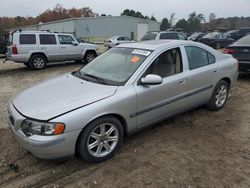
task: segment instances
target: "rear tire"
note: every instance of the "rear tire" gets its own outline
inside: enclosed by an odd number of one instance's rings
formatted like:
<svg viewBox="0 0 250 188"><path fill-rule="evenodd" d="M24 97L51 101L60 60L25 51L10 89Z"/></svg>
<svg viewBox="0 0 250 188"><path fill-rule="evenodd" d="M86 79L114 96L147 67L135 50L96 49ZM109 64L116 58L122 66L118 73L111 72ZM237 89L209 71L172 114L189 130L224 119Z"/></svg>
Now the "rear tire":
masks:
<svg viewBox="0 0 250 188"><path fill-rule="evenodd" d="M223 80L220 80L216 85L213 92L209 102L208 105L207 105L210 110L217 111L223 108L223 107L226 103L228 98L229 90L229 86L227 82Z"/></svg>
<svg viewBox="0 0 250 188"><path fill-rule="evenodd" d="M84 57L84 62L88 64L89 63L97 57L97 54L95 52L91 51L87 52L89 51L87 51Z"/></svg>
<svg viewBox="0 0 250 188"><path fill-rule="evenodd" d="M122 125L120 121L114 117L111 116L107 117L100 118L96 120L95 120L88 125L87 126L82 133L79 139L78 146L78 151L81 157L85 160L92 163L97 163L102 162L114 156L114 155L120 148L122 144L124 134Z"/></svg>
<svg viewBox="0 0 250 188"><path fill-rule="evenodd" d="M38 55L34 55L30 58L29 65L32 69L39 70L40 70L45 68L47 64L47 60L44 55L36 54Z"/></svg>

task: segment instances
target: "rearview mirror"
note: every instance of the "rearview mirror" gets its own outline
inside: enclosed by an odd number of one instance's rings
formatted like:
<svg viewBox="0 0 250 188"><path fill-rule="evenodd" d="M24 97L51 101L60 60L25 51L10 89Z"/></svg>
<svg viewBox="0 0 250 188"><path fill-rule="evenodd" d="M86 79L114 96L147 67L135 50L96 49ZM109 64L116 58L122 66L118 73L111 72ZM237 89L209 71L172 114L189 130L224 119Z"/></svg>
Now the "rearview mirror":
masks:
<svg viewBox="0 0 250 188"><path fill-rule="evenodd" d="M72 41L72 45L77 46L79 44L75 41Z"/></svg>
<svg viewBox="0 0 250 188"><path fill-rule="evenodd" d="M141 78L141 84L144 85L157 85L162 83L162 77L158 75L153 74L149 74L143 78Z"/></svg>

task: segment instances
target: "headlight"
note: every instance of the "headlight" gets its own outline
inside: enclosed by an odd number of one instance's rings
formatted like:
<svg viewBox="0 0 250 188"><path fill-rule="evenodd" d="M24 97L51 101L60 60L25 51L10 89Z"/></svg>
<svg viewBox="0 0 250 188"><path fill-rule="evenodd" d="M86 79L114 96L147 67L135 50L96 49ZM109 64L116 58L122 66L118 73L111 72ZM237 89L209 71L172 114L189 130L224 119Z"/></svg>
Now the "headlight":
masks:
<svg viewBox="0 0 250 188"><path fill-rule="evenodd" d="M39 122L26 119L22 123L21 128L24 134L29 137L29 136L36 135L42 135L47 136L54 135L58 135L63 133L65 129L65 125L62 123L55 123Z"/></svg>

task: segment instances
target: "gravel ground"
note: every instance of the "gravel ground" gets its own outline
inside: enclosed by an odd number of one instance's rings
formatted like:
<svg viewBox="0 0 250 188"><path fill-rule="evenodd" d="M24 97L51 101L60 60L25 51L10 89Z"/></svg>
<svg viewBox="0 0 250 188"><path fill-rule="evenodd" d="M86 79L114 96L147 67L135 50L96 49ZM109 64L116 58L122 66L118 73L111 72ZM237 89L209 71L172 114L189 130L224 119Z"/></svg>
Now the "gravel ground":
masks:
<svg viewBox="0 0 250 188"><path fill-rule="evenodd" d="M83 161L77 156L66 161L47 161L36 159L29 153L21 148L14 139L10 131L7 127L7 115L6 108L8 100L17 93L26 88L40 81L63 73L72 71L81 67L83 65L70 62L50 65L47 69L40 71L33 71L28 69L21 64L14 64L12 61L5 64L0 64L0 153L0 187L105 187L190 187L250 187L250 84L250 76L246 75L240 79L231 91L231 96L227 104L223 110L216 112L212 112L203 107L198 108L194 110L163 122L157 125L125 139L124 144L120 152L113 158L101 164L89 164Z"/></svg>

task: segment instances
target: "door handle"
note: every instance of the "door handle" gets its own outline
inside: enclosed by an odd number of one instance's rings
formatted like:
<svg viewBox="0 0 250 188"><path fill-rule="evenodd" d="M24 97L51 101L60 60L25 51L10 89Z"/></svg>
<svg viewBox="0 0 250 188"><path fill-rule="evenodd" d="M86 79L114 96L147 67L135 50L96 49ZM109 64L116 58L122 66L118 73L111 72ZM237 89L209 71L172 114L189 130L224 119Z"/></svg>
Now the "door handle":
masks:
<svg viewBox="0 0 250 188"><path fill-rule="evenodd" d="M219 70L215 70L212 72L217 73L219 72Z"/></svg>
<svg viewBox="0 0 250 188"><path fill-rule="evenodd" d="M61 47L61 49L66 49L66 47Z"/></svg>
<svg viewBox="0 0 250 188"><path fill-rule="evenodd" d="M48 49L45 47L41 47L42 50Z"/></svg>
<svg viewBox="0 0 250 188"><path fill-rule="evenodd" d="M182 80L178 82L180 84L184 84L186 81L187 80Z"/></svg>

